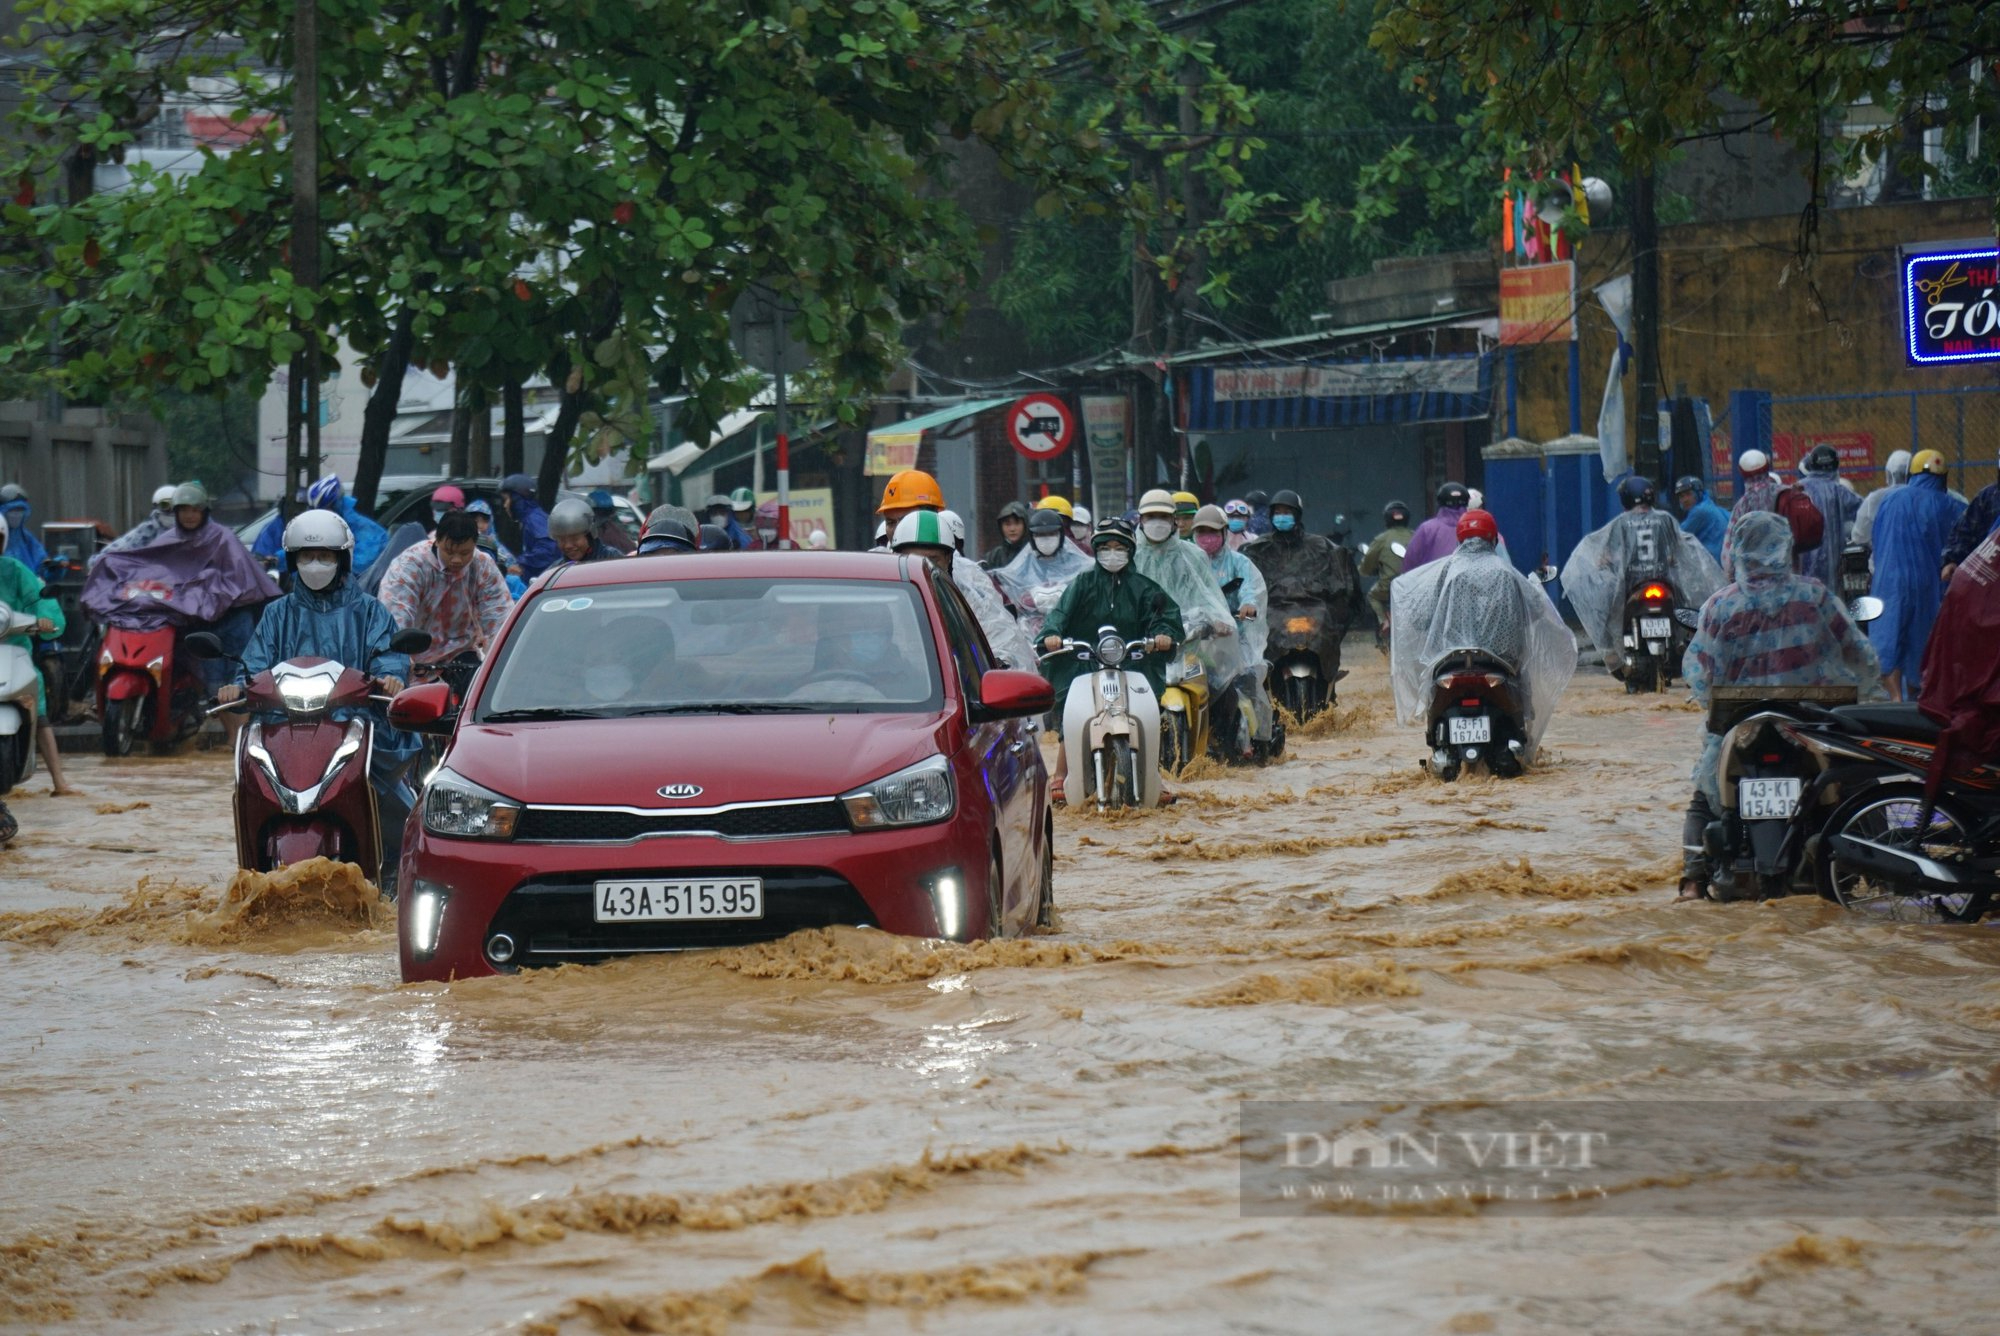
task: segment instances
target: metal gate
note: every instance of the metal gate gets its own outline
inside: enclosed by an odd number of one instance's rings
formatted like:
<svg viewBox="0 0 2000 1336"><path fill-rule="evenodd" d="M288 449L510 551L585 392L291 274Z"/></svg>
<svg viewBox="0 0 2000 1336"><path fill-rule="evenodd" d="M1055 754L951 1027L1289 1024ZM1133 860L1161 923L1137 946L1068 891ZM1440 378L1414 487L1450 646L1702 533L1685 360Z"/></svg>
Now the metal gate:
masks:
<svg viewBox="0 0 2000 1336"><path fill-rule="evenodd" d="M1996 479L1996 460L2000 460L2000 386L1776 397L1753 389L1732 394L1728 434L1716 433L1716 458L1710 462L1716 479L1736 481L1733 457L1752 447L1765 450L1777 465L1789 471L1816 445L1831 444L1841 453L1841 475L1864 491L1880 484L1886 459L1897 449L1941 451L1950 466L1950 486L1968 497Z"/></svg>

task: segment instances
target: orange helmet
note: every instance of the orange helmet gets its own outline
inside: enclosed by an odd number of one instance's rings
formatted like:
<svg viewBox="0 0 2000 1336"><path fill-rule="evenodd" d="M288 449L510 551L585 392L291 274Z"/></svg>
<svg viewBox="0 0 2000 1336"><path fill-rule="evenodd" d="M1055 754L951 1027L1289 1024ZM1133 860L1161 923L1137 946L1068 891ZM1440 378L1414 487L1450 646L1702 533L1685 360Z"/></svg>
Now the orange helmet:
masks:
<svg viewBox="0 0 2000 1336"><path fill-rule="evenodd" d="M894 475L887 484L877 513L926 507L942 510L945 503L938 483L932 475L918 470L905 470Z"/></svg>

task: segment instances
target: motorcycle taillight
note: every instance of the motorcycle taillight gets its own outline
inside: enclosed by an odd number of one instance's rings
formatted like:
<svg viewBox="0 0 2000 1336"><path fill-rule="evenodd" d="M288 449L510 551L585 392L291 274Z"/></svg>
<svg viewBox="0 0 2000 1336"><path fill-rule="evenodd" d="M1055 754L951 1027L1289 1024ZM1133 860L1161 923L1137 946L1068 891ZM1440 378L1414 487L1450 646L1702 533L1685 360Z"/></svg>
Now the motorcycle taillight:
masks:
<svg viewBox="0 0 2000 1336"><path fill-rule="evenodd" d="M1461 699L1460 703L1462 707L1471 708L1481 707L1484 703L1479 697Z"/></svg>

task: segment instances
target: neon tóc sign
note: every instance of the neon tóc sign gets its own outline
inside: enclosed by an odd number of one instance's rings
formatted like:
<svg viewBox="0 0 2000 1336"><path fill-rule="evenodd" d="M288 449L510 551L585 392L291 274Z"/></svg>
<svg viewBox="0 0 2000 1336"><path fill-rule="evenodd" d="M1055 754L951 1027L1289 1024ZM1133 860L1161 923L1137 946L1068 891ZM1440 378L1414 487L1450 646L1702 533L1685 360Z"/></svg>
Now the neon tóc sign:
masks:
<svg viewBox="0 0 2000 1336"><path fill-rule="evenodd" d="M2000 250L1985 250L1910 256L1904 261L1904 290L1908 360L1913 365L2000 360Z"/></svg>

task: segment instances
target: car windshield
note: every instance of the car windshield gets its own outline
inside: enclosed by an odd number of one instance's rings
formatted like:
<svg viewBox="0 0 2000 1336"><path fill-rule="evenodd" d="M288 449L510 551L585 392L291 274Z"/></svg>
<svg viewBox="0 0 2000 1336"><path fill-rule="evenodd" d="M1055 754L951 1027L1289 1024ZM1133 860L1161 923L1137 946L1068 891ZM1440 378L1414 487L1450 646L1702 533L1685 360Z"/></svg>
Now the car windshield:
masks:
<svg viewBox="0 0 2000 1336"><path fill-rule="evenodd" d="M942 686L928 621L915 588L885 582L812 579L729 579L546 590L516 620L477 709L479 721L697 713L882 712L936 708L942 701Z"/></svg>

